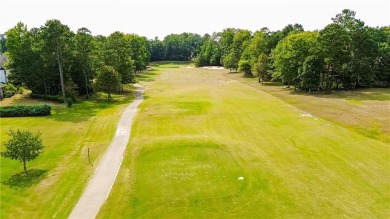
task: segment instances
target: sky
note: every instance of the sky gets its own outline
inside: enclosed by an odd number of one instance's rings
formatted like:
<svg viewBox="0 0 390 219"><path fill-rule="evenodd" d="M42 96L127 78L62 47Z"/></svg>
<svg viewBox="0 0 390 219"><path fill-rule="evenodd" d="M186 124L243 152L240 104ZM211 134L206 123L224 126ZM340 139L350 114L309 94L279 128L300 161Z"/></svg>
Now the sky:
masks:
<svg viewBox="0 0 390 219"><path fill-rule="evenodd" d="M64 24L68 25L72 31L77 31L78 28L85 27L92 31L92 35L108 35L116 31L127 33L134 33L151 39L157 36L161 39L172 33L178 34L184 32L197 33L201 35L208 33L218 32L230 27L234 28L247 29L253 32L267 26L272 31L280 30L288 24L298 23L303 25L305 30L312 30L321 29L331 22L331 18L346 8L356 12L356 18L360 19L370 26L385 26L390 25L390 0L272 0L159 0L20 0L0 0L0 33L4 33L21 21L29 28L40 27L49 19L58 19Z"/></svg>

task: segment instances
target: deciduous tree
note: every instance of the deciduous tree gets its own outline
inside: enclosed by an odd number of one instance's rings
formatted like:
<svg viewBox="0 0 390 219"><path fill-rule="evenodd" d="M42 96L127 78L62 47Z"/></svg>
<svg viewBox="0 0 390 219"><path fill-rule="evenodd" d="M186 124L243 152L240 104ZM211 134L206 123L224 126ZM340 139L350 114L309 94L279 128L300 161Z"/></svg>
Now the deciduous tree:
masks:
<svg viewBox="0 0 390 219"><path fill-rule="evenodd" d="M130 45L124 34L120 32L114 32L105 40L103 54L104 52L104 63L109 66L112 66L119 75L120 75L122 84L126 84L130 83L135 82L135 76L134 61L131 57L131 50Z"/></svg>
<svg viewBox="0 0 390 219"><path fill-rule="evenodd" d="M8 64L7 68L12 69L12 75L8 78L15 84L19 85L23 84L34 92L40 91L43 93L44 82L46 78L42 70L44 66L41 60L39 52L33 49L35 44L37 40L34 36L31 31L28 30L26 25L20 22L17 25L6 32L7 36L6 44L8 48L7 55L8 60L7 64Z"/></svg>
<svg viewBox="0 0 390 219"><path fill-rule="evenodd" d="M18 160L23 163L24 171L27 172L26 163L37 158L43 151L44 147L42 140L39 133L33 133L29 131L21 131L19 129L15 130L10 130L8 134L12 137L10 140L4 144L6 149L4 152L1 152L1 156L15 160Z"/></svg>
<svg viewBox="0 0 390 219"><path fill-rule="evenodd" d="M269 58L265 53L261 53L257 59L254 65L255 66L252 66L253 71L258 78L259 78L259 82L264 82L267 77L268 80L270 76L270 72L271 68Z"/></svg>
<svg viewBox="0 0 390 219"><path fill-rule="evenodd" d="M91 95L89 88L90 86L90 77L93 73L94 72L93 67L93 61L96 57L94 53L96 52L96 45L90 31L86 28L79 28L75 36L73 37L75 48L75 59L79 59L78 60L81 64L81 70L84 76L85 82L85 87L86 95L87 99L89 99Z"/></svg>
<svg viewBox="0 0 390 219"><path fill-rule="evenodd" d="M65 93L65 83L63 67L64 58L64 54L69 47L72 35L71 31L70 31L69 27L63 24L58 20L48 20L45 24L41 29L40 36L41 40L40 44L41 46L41 54L44 58L44 61L51 63L57 62L60 77L60 81L63 99L66 100Z"/></svg>
<svg viewBox="0 0 390 219"><path fill-rule="evenodd" d="M103 66L97 76L96 81L96 87L100 90L106 92L107 94L108 101L112 100L111 93L114 91L118 91L120 88L121 79L120 76L112 66Z"/></svg>
<svg viewBox="0 0 390 219"><path fill-rule="evenodd" d="M301 77L302 83L301 81L302 87L302 88L309 91L309 93L314 90L318 90L320 84L321 78L321 74L323 73L324 69L324 63L323 59L317 56L308 56L303 64L302 73L300 77Z"/></svg>
<svg viewBox="0 0 390 219"><path fill-rule="evenodd" d="M233 51L232 53L228 54L224 59L223 61L224 67L225 68L230 70L235 69L236 72L238 68L238 61L237 57Z"/></svg>
<svg viewBox="0 0 390 219"><path fill-rule="evenodd" d="M293 83L297 85L300 81L299 76L299 70L302 66L307 56L311 55L315 52L311 50L316 47L315 46L318 34L319 33L313 32L303 32L299 33L293 33L289 35L280 42L275 49L272 54L274 60L274 64L276 68L275 76L280 77L283 81L289 85Z"/></svg>
<svg viewBox="0 0 390 219"><path fill-rule="evenodd" d="M240 60L238 65L238 69L240 72L244 72L245 76L252 76L251 67L249 60Z"/></svg>

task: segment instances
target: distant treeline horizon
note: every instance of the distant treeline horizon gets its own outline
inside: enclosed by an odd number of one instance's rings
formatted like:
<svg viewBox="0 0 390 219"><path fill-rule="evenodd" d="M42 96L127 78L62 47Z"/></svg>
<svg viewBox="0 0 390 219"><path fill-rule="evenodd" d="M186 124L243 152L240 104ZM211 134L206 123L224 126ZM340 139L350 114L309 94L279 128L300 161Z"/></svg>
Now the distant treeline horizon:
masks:
<svg viewBox="0 0 390 219"><path fill-rule="evenodd" d="M136 82L136 72L145 70L150 61L176 60L181 61L193 61L197 67L211 65L220 66L243 73L247 76L258 76L259 82L270 81L279 81L307 91L323 90L328 91L341 88L350 89L361 87L390 87L390 26L380 27L368 27L363 21L356 19L354 11L346 9L332 18L332 22L319 31L305 31L301 24L288 24L282 30L272 31L265 27L253 32L243 29L227 28L222 31L203 35L192 33L169 34L162 41L156 37L151 39L135 34L127 34L117 31L106 37L101 35L93 36L87 28L81 28L75 33L70 31L69 27L58 20L48 20L42 27L29 29L21 22L0 37L0 53L6 53L8 61L4 66L11 70L10 80L13 84L26 86L35 93L46 94L56 94L61 92L61 87L66 88L66 93L76 92L80 94L88 93L92 86L93 80L103 66L111 66L120 74L122 84ZM61 70L63 74L64 86L61 85Z"/></svg>

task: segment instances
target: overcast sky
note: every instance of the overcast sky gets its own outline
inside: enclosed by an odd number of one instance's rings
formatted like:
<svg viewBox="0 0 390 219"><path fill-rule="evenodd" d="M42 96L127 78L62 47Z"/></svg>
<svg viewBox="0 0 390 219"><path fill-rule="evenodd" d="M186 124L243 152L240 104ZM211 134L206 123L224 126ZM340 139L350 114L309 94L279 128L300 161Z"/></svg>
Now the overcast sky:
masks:
<svg viewBox="0 0 390 219"><path fill-rule="evenodd" d="M356 17L362 20L369 26L383 26L390 25L390 0L384 0L264 0L125 0L0 0L0 33L4 33L21 21L30 28L43 26L47 19L59 19L64 24L68 25L73 32L82 27L87 27L95 35L108 35L116 30L126 33L134 33L151 38L157 36L161 39L167 35L173 33L191 32L201 34L217 32L229 27L246 29L255 31L267 26L271 31L279 30L291 23L301 23L306 30L321 29L331 22L331 18L346 8L353 10L357 13Z"/></svg>

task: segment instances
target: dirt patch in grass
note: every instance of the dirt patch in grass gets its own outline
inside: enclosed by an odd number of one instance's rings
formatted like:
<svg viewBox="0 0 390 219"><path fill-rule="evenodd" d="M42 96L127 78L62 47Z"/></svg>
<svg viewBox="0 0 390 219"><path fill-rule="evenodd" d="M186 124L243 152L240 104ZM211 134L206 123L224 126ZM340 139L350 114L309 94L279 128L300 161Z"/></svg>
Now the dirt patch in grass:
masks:
<svg viewBox="0 0 390 219"><path fill-rule="evenodd" d="M225 69L223 67L219 66L206 66L204 67L200 67L204 69L216 70L220 70Z"/></svg>

